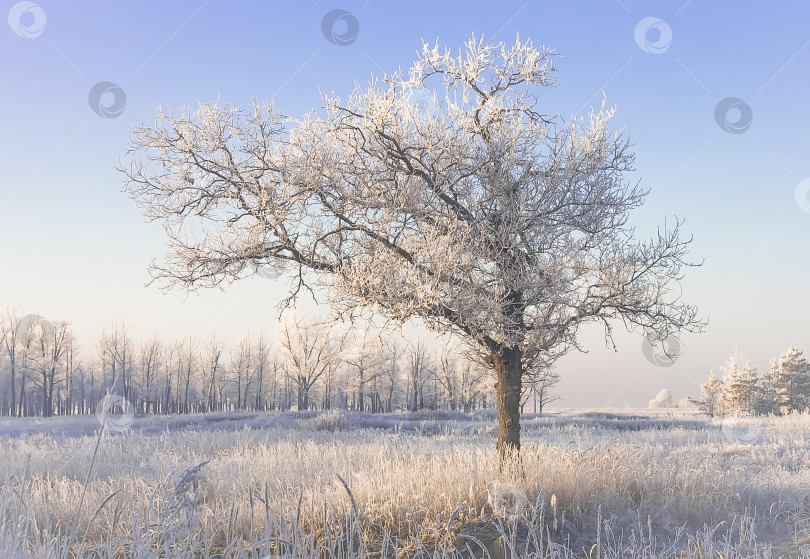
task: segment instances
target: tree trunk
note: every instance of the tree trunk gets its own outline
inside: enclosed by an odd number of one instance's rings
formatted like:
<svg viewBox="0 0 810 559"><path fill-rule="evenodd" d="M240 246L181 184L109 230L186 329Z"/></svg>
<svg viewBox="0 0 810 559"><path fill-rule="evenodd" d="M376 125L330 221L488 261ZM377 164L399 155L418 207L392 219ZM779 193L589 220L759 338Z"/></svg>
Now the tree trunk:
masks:
<svg viewBox="0 0 810 559"><path fill-rule="evenodd" d="M358 382L357 401L357 405L356 409L359 411L365 411L364 386L364 367L361 365L358 366Z"/></svg>
<svg viewBox="0 0 810 559"><path fill-rule="evenodd" d="M506 457L510 452L516 452L520 450L520 399L522 383L522 351L518 348L502 348L501 352L492 352L492 358L497 380L495 387L497 398L499 417L499 425L498 438L496 446L502 457Z"/></svg>
<svg viewBox="0 0 810 559"><path fill-rule="evenodd" d="M264 365L260 364L257 371L258 378L257 378L256 401L255 406L255 410L260 410L261 406L263 383L263 372Z"/></svg>
<svg viewBox="0 0 810 559"><path fill-rule="evenodd" d="M419 409L418 390L418 376L413 376L412 388L413 390L413 398L412 409L411 411L415 412ZM416 375L417 373L413 374Z"/></svg>
<svg viewBox="0 0 810 559"><path fill-rule="evenodd" d="M539 396L539 412L537 413L543 413L544 404L544 400L545 386L544 386L540 389Z"/></svg>
<svg viewBox="0 0 810 559"><path fill-rule="evenodd" d="M42 406L41 415L44 417L48 416L46 411L48 399L48 369L43 368L41 373L42 377Z"/></svg>
<svg viewBox="0 0 810 559"><path fill-rule="evenodd" d="M11 364L10 373L11 371L11 417L17 417L16 406L16 372L15 367L16 363L16 359L12 357L10 364Z"/></svg>
<svg viewBox="0 0 810 559"><path fill-rule="evenodd" d="M50 370L48 374L48 385L46 397L45 408L45 415L48 417L52 417L54 414L54 407L53 402L55 379L55 364Z"/></svg>
<svg viewBox="0 0 810 559"><path fill-rule="evenodd" d="M306 380L304 377L299 377L298 402L298 411L308 410L308 388Z"/></svg>
<svg viewBox="0 0 810 559"><path fill-rule="evenodd" d="M21 385L19 399L18 417L23 417L25 412L25 407L24 409L25 401L25 383L26 377L23 373L21 380Z"/></svg>

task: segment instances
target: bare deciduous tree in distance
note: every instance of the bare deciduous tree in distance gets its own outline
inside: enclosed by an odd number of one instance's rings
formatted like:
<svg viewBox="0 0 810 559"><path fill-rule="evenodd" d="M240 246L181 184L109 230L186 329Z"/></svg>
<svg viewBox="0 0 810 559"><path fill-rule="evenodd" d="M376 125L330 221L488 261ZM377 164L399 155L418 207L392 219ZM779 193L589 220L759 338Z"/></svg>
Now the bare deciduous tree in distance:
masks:
<svg viewBox="0 0 810 559"><path fill-rule="evenodd" d="M517 39L514 45L488 44L474 37L456 54L425 43L408 74L397 72L359 87L345 100L334 94L324 97L325 110L294 121L268 103L253 102L246 110L213 101L174 113L158 110L155 120L132 131L129 165L120 167L129 192L150 219L162 222L169 241L166 260L152 266L153 277L187 289L215 286L242 277L257 264L285 264L293 278L287 305L304 287L330 303L337 317L372 311L400 323L416 317L438 333L453 332L463 338L495 373L499 416L498 448L503 455L520 447L519 409L525 357L530 356L533 367L548 366L571 349L579 349L578 331L585 322L602 324L609 344L616 320L658 341L681 331L701 331L696 309L681 301L680 283L689 241L680 239L678 220L647 241L640 241L627 223L629 212L642 204L646 192L624 178L635 160L627 138L608 127L615 110L604 106L584 119L546 118L538 106L537 91L555 86L554 51Z"/></svg>
<svg viewBox="0 0 810 559"><path fill-rule="evenodd" d="M6 315L3 321L0 321L0 348L4 349L9 363L10 375L10 414L13 418L18 415L16 392L16 378L18 358L18 341L24 334L20 332L19 324L21 316L16 310L6 309Z"/></svg>
<svg viewBox="0 0 810 559"><path fill-rule="evenodd" d="M313 318L304 319L294 316L288 318L282 325L278 333L279 343L285 358L283 368L297 390L297 411L309 410L312 397L311 391L319 379L331 377L338 364L339 348L324 322Z"/></svg>

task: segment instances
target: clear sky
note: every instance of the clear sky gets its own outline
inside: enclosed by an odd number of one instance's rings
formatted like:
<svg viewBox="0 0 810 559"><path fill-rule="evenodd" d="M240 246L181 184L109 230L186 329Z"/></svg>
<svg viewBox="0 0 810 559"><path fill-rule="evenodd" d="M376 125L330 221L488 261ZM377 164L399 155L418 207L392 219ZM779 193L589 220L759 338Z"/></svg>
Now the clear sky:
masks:
<svg viewBox="0 0 810 559"><path fill-rule="evenodd" d="M687 272L683 295L711 322L705 334L683 337L683 355L670 367L655 366L644 357L640 334L618 334L618 353L606 349L598 329L582 333L588 355L571 354L558 363L563 406L642 406L664 387L677 398L697 394L700 381L736 351L766 371L769 358L795 345L810 352L810 112L807 102L810 82L810 3L686 0L652 2L631 0L458 2L312 1L291 2L157 1L1 1L0 12L9 16L0 30L0 306L70 321L83 344L92 349L99 330L124 320L134 338L207 335L215 329L223 340L274 329L282 287L267 279L253 278L220 290L189 295L146 286L149 259L164 254L161 225L145 223L134 203L124 193L114 167L126 153L129 129L153 116L158 105L178 106L220 98L236 105L273 97L286 113L298 116L320 105L319 89L348 95L355 81L411 64L422 38L456 49L474 32L490 40L513 41L516 34L556 49L566 57L559 61L559 87L543 96L545 114L582 115L604 95L619 109L616 121L635 143L637 170L631 177L651 190L646 204L632 218L641 233L651 234L666 219L685 218L684 231L695 235L691 254L705 265ZM322 20L335 8L347 12L325 28Z"/></svg>

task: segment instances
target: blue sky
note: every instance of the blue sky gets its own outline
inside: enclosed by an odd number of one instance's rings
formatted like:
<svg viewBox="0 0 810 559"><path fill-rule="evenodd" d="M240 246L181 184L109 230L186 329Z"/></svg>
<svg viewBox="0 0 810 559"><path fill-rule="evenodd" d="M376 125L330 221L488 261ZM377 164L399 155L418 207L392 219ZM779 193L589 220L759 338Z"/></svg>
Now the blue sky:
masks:
<svg viewBox="0 0 810 559"><path fill-rule="evenodd" d="M579 2L361 2L89 1L74 3L41 0L37 4L2 1L0 11L10 17L0 29L0 305L71 322L83 345L91 351L99 330L124 320L134 338L219 334L225 340L273 329L283 288L266 279L254 278L221 290L189 295L146 287L148 260L163 254L163 234L159 224L145 224L134 203L123 194L114 167L126 153L129 129L153 116L158 105L179 106L219 97L239 106L254 97L276 100L283 110L296 117L321 104L319 89L348 95L354 83L410 64L423 39L457 49L473 32L490 40L512 42L517 34L561 52L558 87L540 95L545 114L582 115L604 95L619 110L615 121L635 144L637 171L630 177L651 190L647 203L632 218L640 233L648 235L674 215L685 220L684 231L694 235L692 254L704 267L687 271L683 294L711 321L705 334L684 336L683 355L670 367L655 366L645 359L639 334L618 334L618 353L606 349L598 329L582 332L588 355L571 354L558 363L563 406L643 406L661 388L669 388L676 398L697 393L699 382L736 350L766 370L769 358L794 345L809 351L810 200L795 195L810 175L808 89L810 82L810 5L798 2L619 1ZM92 87L103 80L117 85L127 98L123 112L114 119L95 114L87 100ZM357 23L358 35L346 45L332 44L322 31L322 18L333 9L345 9ZM716 105L729 96L741 100L753 115L742 134L724 131L715 117ZM742 113L732 107L726 116L733 125ZM347 30L339 20L333 29L339 35Z"/></svg>

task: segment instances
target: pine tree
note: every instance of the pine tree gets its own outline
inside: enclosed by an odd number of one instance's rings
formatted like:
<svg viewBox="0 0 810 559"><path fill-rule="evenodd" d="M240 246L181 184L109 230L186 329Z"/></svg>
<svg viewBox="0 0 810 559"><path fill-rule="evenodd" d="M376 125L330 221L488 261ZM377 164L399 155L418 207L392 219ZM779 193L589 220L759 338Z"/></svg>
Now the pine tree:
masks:
<svg viewBox="0 0 810 559"><path fill-rule="evenodd" d="M776 399L780 409L784 414L795 410L802 411L806 409L810 403L810 368L805 358L801 357L802 352L796 348L791 346L779 359L779 368L775 379Z"/></svg>
<svg viewBox="0 0 810 559"><path fill-rule="evenodd" d="M777 359L772 358L770 364L770 370L762 377L758 377L755 387L755 392L753 404L753 410L757 415L780 414L779 406L777 402L776 381L779 370L779 363Z"/></svg>
<svg viewBox="0 0 810 559"><path fill-rule="evenodd" d="M746 360L740 375L740 384L739 388L740 396L740 411L749 414L754 413L754 405L759 379L756 367L751 360Z"/></svg>
<svg viewBox="0 0 810 559"><path fill-rule="evenodd" d="M720 412L719 402L723 389L723 383L717 378L715 370L712 369L708 380L701 385L701 400L688 399L692 402L698 405L699 409L710 416L714 416Z"/></svg>
<svg viewBox="0 0 810 559"><path fill-rule="evenodd" d="M738 366L736 357L731 357L723 366L726 372L724 379L724 387L719 400L722 415L734 414L740 412L743 405L744 393L745 389L741 371Z"/></svg>

